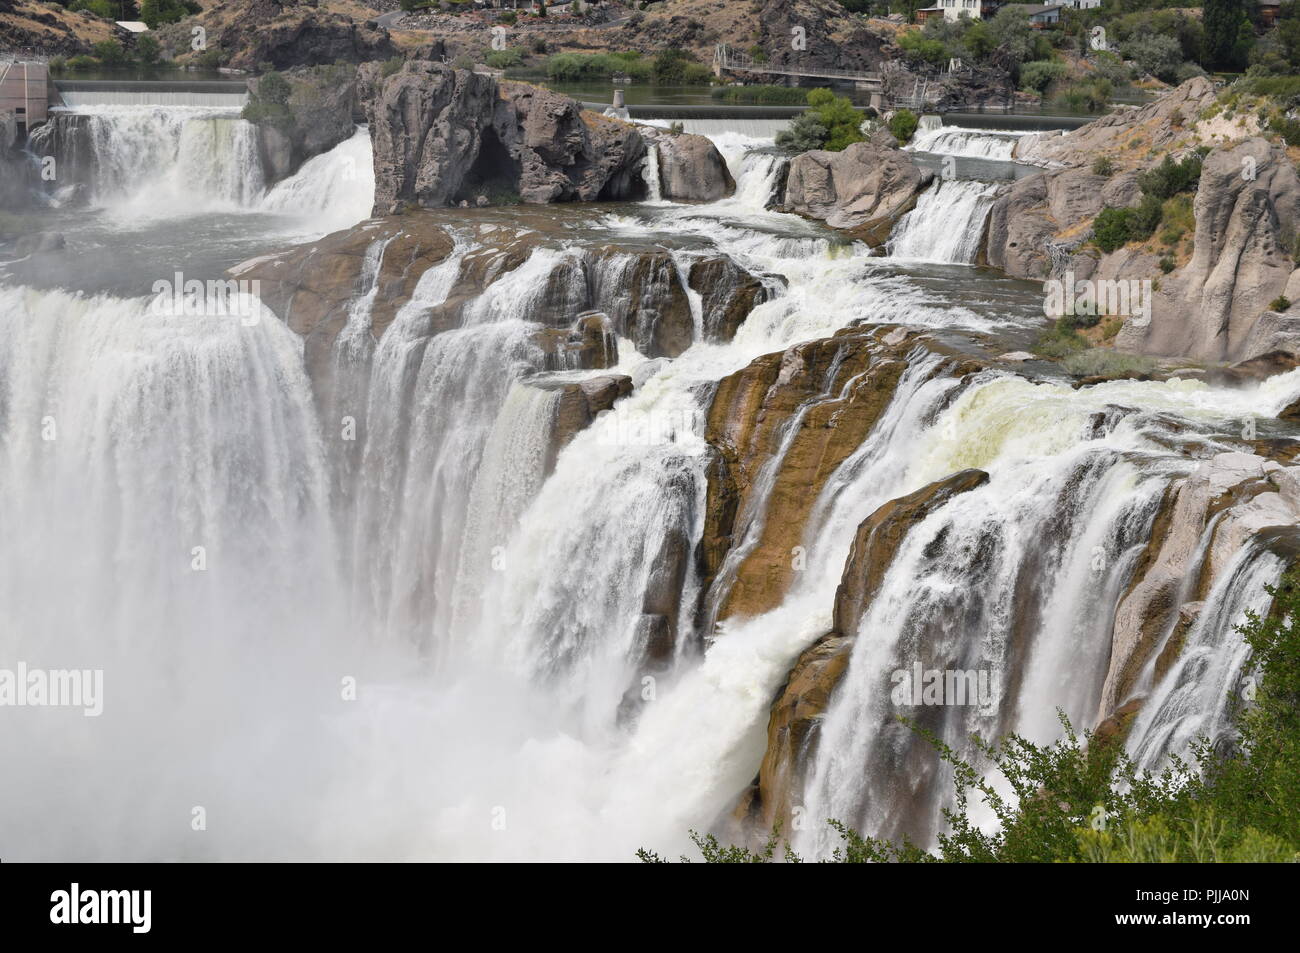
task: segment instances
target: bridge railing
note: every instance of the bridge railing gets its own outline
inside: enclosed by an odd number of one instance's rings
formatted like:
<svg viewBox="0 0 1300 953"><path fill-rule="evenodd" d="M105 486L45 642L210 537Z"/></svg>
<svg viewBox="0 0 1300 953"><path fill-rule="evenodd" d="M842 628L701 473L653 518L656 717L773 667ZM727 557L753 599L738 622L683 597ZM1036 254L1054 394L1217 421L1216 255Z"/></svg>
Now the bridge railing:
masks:
<svg viewBox="0 0 1300 953"><path fill-rule="evenodd" d="M725 44L720 44L715 51L715 64L725 70L760 72L783 75L797 75L868 82L879 82L882 78L880 73L832 68L815 67L781 66L755 60L751 55L733 50Z"/></svg>

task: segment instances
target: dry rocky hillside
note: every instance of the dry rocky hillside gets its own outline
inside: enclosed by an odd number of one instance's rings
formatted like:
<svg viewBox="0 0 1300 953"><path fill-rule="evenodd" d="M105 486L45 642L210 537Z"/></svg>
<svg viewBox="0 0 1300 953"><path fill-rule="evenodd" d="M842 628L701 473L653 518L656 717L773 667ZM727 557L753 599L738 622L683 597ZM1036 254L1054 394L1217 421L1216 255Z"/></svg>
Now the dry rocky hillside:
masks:
<svg viewBox="0 0 1300 953"><path fill-rule="evenodd" d="M0 3L0 50L24 51L66 56L88 53L95 43L114 38L120 33L112 22L86 12L73 13L58 4L28 0L8 0Z"/></svg>

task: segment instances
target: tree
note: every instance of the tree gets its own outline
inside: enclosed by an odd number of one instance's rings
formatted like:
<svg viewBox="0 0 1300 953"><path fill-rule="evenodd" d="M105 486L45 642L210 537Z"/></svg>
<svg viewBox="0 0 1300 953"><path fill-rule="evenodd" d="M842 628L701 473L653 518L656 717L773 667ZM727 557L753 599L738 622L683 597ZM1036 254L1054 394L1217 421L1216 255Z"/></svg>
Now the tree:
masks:
<svg viewBox="0 0 1300 953"><path fill-rule="evenodd" d="M1205 49L1203 64L1210 68L1233 70L1244 66L1253 42L1253 33L1250 29L1249 20L1243 8L1243 0L1205 0L1203 10L1204 37ZM1250 33L1249 40L1243 36L1243 26Z"/></svg>
<svg viewBox="0 0 1300 953"><path fill-rule="evenodd" d="M824 149L828 151L841 151L849 145L864 140L860 128L865 116L845 97L836 96L827 89L810 90L807 97L809 109L795 120L788 129L777 135L776 145L805 152L811 149Z"/></svg>
<svg viewBox="0 0 1300 953"><path fill-rule="evenodd" d="M126 61L126 54L121 44L114 40L104 40L94 44L91 53L105 65L118 65Z"/></svg>
<svg viewBox="0 0 1300 953"><path fill-rule="evenodd" d="M161 47L159 41L154 37L148 34L143 34L136 38L136 56L141 65L146 67L156 65L161 57Z"/></svg>
<svg viewBox="0 0 1300 953"><path fill-rule="evenodd" d="M264 75L258 80L257 89L258 100L271 105L282 106L287 103L292 93L292 88L288 81L278 72L271 72Z"/></svg>
<svg viewBox="0 0 1300 953"><path fill-rule="evenodd" d="M1175 37L1159 35L1139 35L1123 43L1121 49L1125 58L1134 61L1145 72L1165 82L1176 82L1178 71L1183 62L1183 53L1181 45Z"/></svg>
<svg viewBox="0 0 1300 953"><path fill-rule="evenodd" d="M900 143L904 144L910 141L919 124L919 118L909 109L904 108L896 111L889 121L889 130Z"/></svg>
<svg viewBox="0 0 1300 953"><path fill-rule="evenodd" d="M152 29L156 29L162 25L179 21L185 17L191 12L181 0L141 0L140 7L140 19Z"/></svg>

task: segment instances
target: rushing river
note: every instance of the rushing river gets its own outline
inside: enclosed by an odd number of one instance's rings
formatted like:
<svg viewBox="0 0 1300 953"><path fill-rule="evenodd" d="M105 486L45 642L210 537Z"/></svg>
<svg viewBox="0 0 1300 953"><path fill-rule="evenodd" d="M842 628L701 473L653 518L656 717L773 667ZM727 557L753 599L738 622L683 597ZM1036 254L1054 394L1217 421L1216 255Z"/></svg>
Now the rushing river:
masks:
<svg viewBox="0 0 1300 953"><path fill-rule="evenodd" d="M706 206L650 202L549 210L568 236L483 287L459 326L421 343L422 320L446 300L482 235L469 225L500 210L466 210L454 254L421 276L415 295L375 343L367 321L386 244L373 244L334 357L365 423L344 467L334 419L314 401L300 339L273 314L254 324L152 314L147 289L175 271L206 278L252 256L357 224L368 216L373 184L366 130L268 189L246 123L222 110L87 107L96 174L53 195L48 219L70 242L58 272L34 261L0 263L0 651L31 666L103 669L103 713L13 708L0 735L6 859L241 858L631 859L641 845L671 852L731 810L759 767L771 701L797 655L829 629L836 588L857 526L881 504L967 466L987 470L990 481L933 513L909 534L863 621L848 673L832 701L803 798L809 813L888 833L912 801L937 821L942 778L917 793L906 776L907 751L882 711L878 676L909 657L909 640L946 641L969 665L1022 666L1013 690L996 700L998 725L1046 740L1056 736L1055 709L1089 725L1097 714L1116 597L1166 486L1195 466L1168 438L1191 431L1207 450L1228 449L1244 415L1274 416L1300 388L1295 374L1233 391L1194 381L1117 382L1076 390L1045 366L1038 381L992 369L961 379L934 374L935 357L917 348L870 436L822 485L804 533L809 563L775 610L682 638L638 719L622 717L629 685L639 684L635 628L657 559L673 539L700 540L708 475L704 422L716 383L759 357L863 323L931 329L955 347L986 354L1024 347L1043 322L1040 288L974 267L993 186L983 181L942 181L897 225L884 258L813 223L768 209L785 162L764 139L716 133L738 185L735 196ZM599 245L628 240L662 245L684 267L708 247L771 279L772 292L726 344L698 340L676 360L648 360L624 339L617 368L569 375L629 374L637 386L600 424L579 432L548 472L542 462L555 395L531 384L544 369L532 313L538 287ZM1173 670L1136 727L1130 747L1153 764L1200 731L1220 730L1223 712L1209 697L1244 661L1207 623L1188 637L1202 665ZM1279 561L1251 550L1201 618L1227 624L1261 601ZM926 139L927 150L1003 159L1007 135L948 130ZM592 280L616 309L624 263L603 257ZM953 712L940 734L959 745L975 714ZM832 845L811 826L797 845L815 856ZM679 587L683 607L700 596L693 571ZM1099 549L1108 555L1101 579L1091 566Z"/></svg>

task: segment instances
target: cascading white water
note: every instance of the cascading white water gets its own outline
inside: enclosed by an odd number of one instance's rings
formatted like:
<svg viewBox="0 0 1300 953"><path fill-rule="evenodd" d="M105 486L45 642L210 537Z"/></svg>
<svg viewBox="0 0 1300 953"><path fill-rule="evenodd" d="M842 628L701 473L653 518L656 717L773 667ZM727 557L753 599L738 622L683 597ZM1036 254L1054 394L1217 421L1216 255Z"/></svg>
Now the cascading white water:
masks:
<svg viewBox="0 0 1300 953"><path fill-rule="evenodd" d="M72 147L52 142L58 151L75 154L72 161L86 163L87 187L95 204L111 206L123 213L154 218L191 215L204 210L248 206L260 198L265 187L255 126L239 118L237 111L196 107L124 106L84 107L73 112L55 111L48 130L34 140L38 146L49 137L63 134L76 140Z"/></svg>
<svg viewBox="0 0 1300 953"><path fill-rule="evenodd" d="M56 157L57 181L64 191L84 188L91 204L105 209L116 220L127 222L191 217L218 212L262 212L294 218L318 235L348 227L368 217L373 203L374 174L368 130L360 126L352 137L331 150L308 160L296 173L268 189L260 155L257 127L240 118L236 109L153 105L149 106L88 106L72 110L56 110L51 121L34 132L32 142L37 153Z"/></svg>
<svg viewBox="0 0 1300 953"><path fill-rule="evenodd" d="M643 164L643 177L647 186L647 201L657 203L662 201L662 193L660 177L659 149L657 145L652 144L647 151Z"/></svg>
<svg viewBox="0 0 1300 953"><path fill-rule="evenodd" d="M906 148L912 151L936 153L961 157L1010 160L1016 143L1025 132L1006 130L981 130L939 125L930 129L920 128L913 140Z"/></svg>
<svg viewBox="0 0 1300 953"><path fill-rule="evenodd" d="M948 263L973 263L978 252L986 219L997 189L997 184L970 180L939 179L920 196L915 208L902 217L894 228L887 246L889 254L892 258Z"/></svg>
<svg viewBox="0 0 1300 953"><path fill-rule="evenodd" d="M0 288L0 595L3 647L35 664L104 664L108 736L82 730L80 713L29 712L20 733L1 736L0 806L15 828L14 857L628 858L640 845L671 851L732 806L760 762L769 706L796 656L829 629L833 596L857 525L880 504L968 466L989 470L992 483L956 498L909 533L861 632L848 675L826 718L808 810L870 827L909 795L863 767L889 763L891 734L863 737L860 718L875 716L876 674L902 659L913 635L930 630L953 658L1025 670L1017 697L1000 699L1001 724L1051 738L1042 709L1095 710L1101 629L1161 487L1186 464L1143 433L1157 418L1218 421L1283 406L1282 391L1219 391L1194 382L1111 384L1080 390L988 374L967 382L935 373L940 359L917 350L870 435L825 484L804 534L810 564L775 611L728 623L707 646L691 610L701 594L690 566L668 604L646 605L657 571L701 539L708 452L702 433L713 384L756 358L864 321L989 329L978 317L922 291L895 267L802 221L766 210L783 159L740 152L731 160L738 194L712 206L654 206L600 218L593 239L644 239L648 226L682 240L664 271L678 281L701 241L786 284L724 343L702 341L698 300L691 299L696 343L674 360L647 361L621 341L619 367L547 378L539 334L548 300L593 300L614 314L647 309L624 291L634 256L590 258L579 241L535 250L521 265L489 268L477 298L444 313L475 242L459 235L452 255L428 272L377 343L369 338L373 294L387 247L372 243L339 347L335 400L322 412L306 382L301 341L269 313L258 323L147 316L144 302ZM609 373L631 375L637 389L572 439L545 474L561 386ZM899 239L981 227L963 183L941 183ZM639 643L646 614L677 614L673 657L649 668ZM1119 406L1142 408L1096 435L1084 423ZM288 205L313 193L316 174L281 184ZM196 841L188 825L195 805L208 808L209 831ZM1033 618L1016 619L1008 595L1018 585ZM979 618L974 640L942 613ZM52 836L49 810L77 822ZM826 846L811 829L802 846L817 854ZM964 260L960 241L936 260ZM85 772L69 785L64 760Z"/></svg>
<svg viewBox="0 0 1300 953"><path fill-rule="evenodd" d="M293 175L275 184L261 200L258 210L304 218L316 231L329 232L349 227L369 217L373 202L375 179L369 131L360 126L354 135L328 152L311 158Z"/></svg>
<svg viewBox="0 0 1300 953"><path fill-rule="evenodd" d="M1191 743L1204 739L1218 744L1230 730L1235 709L1249 696L1245 678L1250 648L1235 627L1245 621L1247 609L1265 615L1271 602L1264 586L1276 583L1284 567L1283 560L1252 544L1241 549L1207 598L1173 666L1145 702L1130 731L1126 747L1139 769L1157 772L1172 754L1187 760Z"/></svg>

